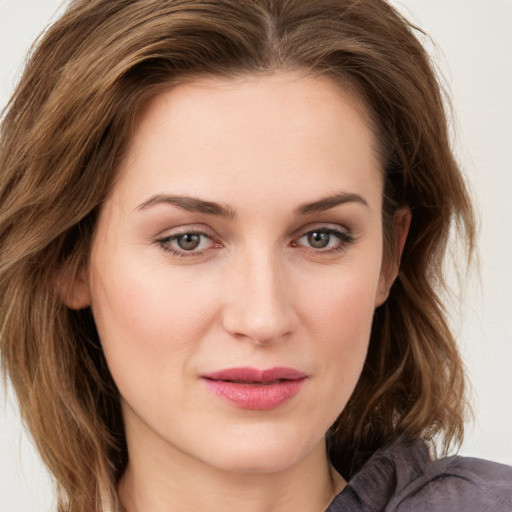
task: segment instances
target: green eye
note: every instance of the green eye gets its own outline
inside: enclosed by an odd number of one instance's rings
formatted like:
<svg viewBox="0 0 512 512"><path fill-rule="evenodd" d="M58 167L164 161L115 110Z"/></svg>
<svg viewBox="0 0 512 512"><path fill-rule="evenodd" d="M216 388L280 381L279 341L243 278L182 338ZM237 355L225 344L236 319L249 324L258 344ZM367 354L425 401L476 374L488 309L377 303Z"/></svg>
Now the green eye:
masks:
<svg viewBox="0 0 512 512"><path fill-rule="evenodd" d="M161 248L165 251L180 257L201 255L203 251L207 250L215 246L215 244L210 236L205 233L191 231L165 237L156 241Z"/></svg>
<svg viewBox="0 0 512 512"><path fill-rule="evenodd" d="M318 231L314 231L307 234L307 240L310 246L317 249L322 249L328 246L331 238L331 234L327 232Z"/></svg>
<svg viewBox="0 0 512 512"><path fill-rule="evenodd" d="M353 241L352 234L348 231L327 227L321 228L304 233L299 239L300 245L324 253L343 249Z"/></svg>
<svg viewBox="0 0 512 512"><path fill-rule="evenodd" d="M180 249L187 251L191 251L198 248L201 242L201 235L196 233L185 233L187 234L180 235L176 237L176 242Z"/></svg>

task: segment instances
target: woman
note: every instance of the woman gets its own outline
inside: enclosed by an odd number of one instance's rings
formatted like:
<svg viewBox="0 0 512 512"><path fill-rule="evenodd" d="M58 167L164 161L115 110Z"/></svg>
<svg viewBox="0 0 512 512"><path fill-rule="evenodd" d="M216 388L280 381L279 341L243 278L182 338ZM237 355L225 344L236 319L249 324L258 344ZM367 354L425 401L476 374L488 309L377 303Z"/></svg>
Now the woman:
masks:
<svg viewBox="0 0 512 512"><path fill-rule="evenodd" d="M491 463L459 458L434 460L436 445L443 453L462 440L465 405L463 368L438 295L450 226L457 224L471 254L474 242L473 209L450 149L439 88L425 53L405 21L383 1L128 1L76 0L45 36L30 61L3 122L0 152L0 286L5 292L0 305L2 361L16 391L24 419L59 486L61 510L253 510L257 511L320 510L512 510L511 469Z"/></svg>

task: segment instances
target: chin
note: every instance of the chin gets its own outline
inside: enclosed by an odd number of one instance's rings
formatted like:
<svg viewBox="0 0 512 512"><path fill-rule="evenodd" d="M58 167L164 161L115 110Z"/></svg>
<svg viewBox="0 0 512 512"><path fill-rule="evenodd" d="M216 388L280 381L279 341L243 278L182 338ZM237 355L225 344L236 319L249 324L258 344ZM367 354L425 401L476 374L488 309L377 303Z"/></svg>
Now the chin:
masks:
<svg viewBox="0 0 512 512"><path fill-rule="evenodd" d="M232 456L228 455L223 458L220 464L216 464L225 471L236 473L257 474L279 473L286 470L296 464L299 458L296 452L292 453L284 452L276 452L276 450L261 450L257 453L253 450L248 453L244 452L238 452Z"/></svg>
<svg viewBox="0 0 512 512"><path fill-rule="evenodd" d="M295 465L309 453L316 444L320 445L322 450L325 445L324 440L306 443L302 436L293 436L288 433L279 435L270 435L256 432L252 435L240 437L232 436L223 443L216 444L214 448L216 453L210 450L209 457L214 465L226 471L241 473L275 473L286 470Z"/></svg>

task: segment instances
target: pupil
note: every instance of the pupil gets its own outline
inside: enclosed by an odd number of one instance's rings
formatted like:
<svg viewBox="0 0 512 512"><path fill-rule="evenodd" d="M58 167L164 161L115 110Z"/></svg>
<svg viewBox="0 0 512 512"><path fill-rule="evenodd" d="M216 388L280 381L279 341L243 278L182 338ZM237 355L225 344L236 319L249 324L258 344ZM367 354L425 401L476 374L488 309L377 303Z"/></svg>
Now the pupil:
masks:
<svg viewBox="0 0 512 512"><path fill-rule="evenodd" d="M200 235L196 234L186 234L179 237L177 241L180 248L184 250L192 250L198 247L200 243Z"/></svg>
<svg viewBox="0 0 512 512"><path fill-rule="evenodd" d="M330 238L330 234L323 232L313 232L308 235L308 241L312 247L317 248L324 248L328 245Z"/></svg>

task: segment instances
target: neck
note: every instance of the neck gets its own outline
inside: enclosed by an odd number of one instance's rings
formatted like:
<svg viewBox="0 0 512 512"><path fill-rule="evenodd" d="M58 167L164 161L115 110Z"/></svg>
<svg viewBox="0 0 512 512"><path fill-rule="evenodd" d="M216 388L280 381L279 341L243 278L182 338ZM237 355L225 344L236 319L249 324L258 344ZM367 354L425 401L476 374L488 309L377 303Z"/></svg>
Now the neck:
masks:
<svg viewBox="0 0 512 512"><path fill-rule="evenodd" d="M295 464L279 471L251 473L232 472L209 465L175 449L153 451L151 446L130 446L130 461L119 485L119 496L124 512L188 512L192 510L204 510L210 512L231 512L243 510L247 512L290 512L300 510L311 512L324 512L336 494L341 491L345 483L341 476L330 466L323 440L304 458Z"/></svg>

